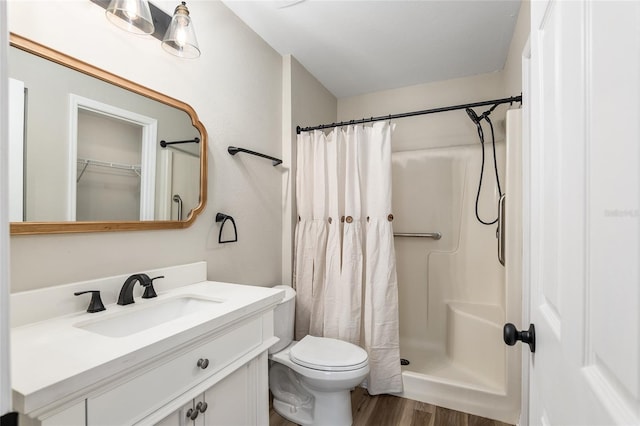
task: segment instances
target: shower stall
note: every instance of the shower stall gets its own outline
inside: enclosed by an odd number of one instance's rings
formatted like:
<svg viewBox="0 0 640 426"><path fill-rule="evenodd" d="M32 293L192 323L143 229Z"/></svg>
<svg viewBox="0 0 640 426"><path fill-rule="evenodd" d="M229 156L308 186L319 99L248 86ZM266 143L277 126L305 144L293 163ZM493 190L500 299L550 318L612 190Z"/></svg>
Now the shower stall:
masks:
<svg viewBox="0 0 640 426"><path fill-rule="evenodd" d="M502 327L507 322L520 323L521 313L520 218L520 163L520 110L509 110L506 119L506 136L495 144L496 165L494 169L491 139L483 145L477 143L393 153L393 196L394 226L399 295L400 337L404 390L401 396L514 424L518 421L520 402L520 347L507 347L502 340ZM490 223L498 218L500 191L506 194L500 220L490 225L481 224L476 215L476 208L481 221ZM478 190L483 148L485 160L481 191ZM498 258L499 240L505 261L503 266ZM498 172L502 189L498 189L494 170ZM497 228L500 223L503 229L498 233Z"/></svg>
<svg viewBox="0 0 640 426"><path fill-rule="evenodd" d="M392 213L398 287L400 345L403 391L399 396L513 424L519 421L521 390L521 347L507 347L503 341L503 325L511 322L521 330L522 281L521 250L522 184L521 111L513 106L521 97L506 98L340 122L309 127L297 127L297 132L332 128L336 126L412 117L398 125L394 131L392 147ZM338 117L350 117L388 108L389 103L404 99L401 91L364 96L344 103ZM443 88L460 90L447 84Z"/></svg>

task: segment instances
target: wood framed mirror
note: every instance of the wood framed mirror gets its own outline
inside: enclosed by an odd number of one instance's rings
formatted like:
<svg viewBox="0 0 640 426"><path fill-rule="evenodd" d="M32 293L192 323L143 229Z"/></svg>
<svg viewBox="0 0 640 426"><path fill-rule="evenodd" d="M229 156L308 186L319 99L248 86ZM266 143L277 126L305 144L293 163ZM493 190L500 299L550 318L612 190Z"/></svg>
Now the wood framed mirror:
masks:
<svg viewBox="0 0 640 426"><path fill-rule="evenodd" d="M187 104L12 33L9 47L10 107L10 230L12 235L172 229L189 227L205 207L207 190L207 134L194 109Z"/></svg>

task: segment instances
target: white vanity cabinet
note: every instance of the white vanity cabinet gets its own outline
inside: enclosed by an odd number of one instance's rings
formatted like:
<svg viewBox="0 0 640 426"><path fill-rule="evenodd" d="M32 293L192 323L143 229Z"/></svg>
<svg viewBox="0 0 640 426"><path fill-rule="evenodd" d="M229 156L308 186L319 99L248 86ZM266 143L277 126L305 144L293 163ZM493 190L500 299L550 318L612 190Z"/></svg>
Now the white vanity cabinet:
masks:
<svg viewBox="0 0 640 426"><path fill-rule="evenodd" d="M24 418L21 424L29 426L100 426L128 425L201 426L217 425L231 426L268 425L268 355L263 346L263 321L273 321L270 312L256 318L244 321L231 329L195 347L178 353L158 366L154 366L127 381L99 389L73 405L53 415L40 417L40 421ZM264 349L256 354L255 349Z"/></svg>
<svg viewBox="0 0 640 426"><path fill-rule="evenodd" d="M273 333L273 310L282 297L281 290L215 282L205 280L176 288L159 295L157 299L137 302L133 307L108 306L104 314L73 313L12 329L13 352L14 406L21 415L21 425L33 426L210 425L268 425L268 350L277 340ZM127 321L111 322L128 327L130 316L162 309L173 301L190 298L216 301L198 312L187 311L174 320L168 320L157 326L153 324L143 331L123 331L112 335L102 335L102 329L85 327L91 321L108 321L125 317ZM60 294L84 289L65 286ZM33 304L33 295L27 294L23 304ZM155 272L170 277L171 268ZM201 277L206 272L205 266L199 265Z"/></svg>
<svg viewBox="0 0 640 426"><path fill-rule="evenodd" d="M263 340L263 320L271 321L271 313L242 323L214 339L189 350L175 358L97 396L87 398L87 426L105 426L135 424L153 424L155 419L160 418L176 406L181 406L169 416L170 420L164 419L158 424L189 425L268 425L268 373L267 354L264 350L256 355L252 349L260 348ZM191 418L187 419L189 409Z"/></svg>

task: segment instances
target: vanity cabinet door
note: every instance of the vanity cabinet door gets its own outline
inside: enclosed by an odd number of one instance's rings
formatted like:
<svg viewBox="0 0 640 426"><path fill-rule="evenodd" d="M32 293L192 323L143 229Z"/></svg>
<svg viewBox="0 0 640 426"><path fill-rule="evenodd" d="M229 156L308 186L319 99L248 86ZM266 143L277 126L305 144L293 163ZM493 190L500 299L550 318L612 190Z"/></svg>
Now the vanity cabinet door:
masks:
<svg viewBox="0 0 640 426"><path fill-rule="evenodd" d="M267 355L264 353L243 366L208 390L203 395L203 403L207 403L204 415L204 426L231 426L268 425L268 378ZM200 402L196 399L196 405Z"/></svg>
<svg viewBox="0 0 640 426"><path fill-rule="evenodd" d="M204 401L207 405L207 409L204 414L204 426L218 426L222 425L231 426L242 426L255 424L253 409L255 397L255 389L249 389L249 372L251 363L243 366L211 388L204 393L203 397Z"/></svg>

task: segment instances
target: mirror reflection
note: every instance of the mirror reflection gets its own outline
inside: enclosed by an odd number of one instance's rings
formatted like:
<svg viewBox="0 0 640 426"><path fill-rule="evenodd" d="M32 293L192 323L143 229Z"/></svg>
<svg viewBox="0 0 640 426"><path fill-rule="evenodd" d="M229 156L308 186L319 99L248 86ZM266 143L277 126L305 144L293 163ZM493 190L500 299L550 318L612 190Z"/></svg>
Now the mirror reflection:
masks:
<svg viewBox="0 0 640 426"><path fill-rule="evenodd" d="M18 47L13 34L9 55L10 98L10 152L22 152L22 161L11 161L10 193L12 201L11 222L47 222L180 221L193 219L191 212L203 205L201 159L206 140L193 123L201 124L183 109L60 64Z"/></svg>

